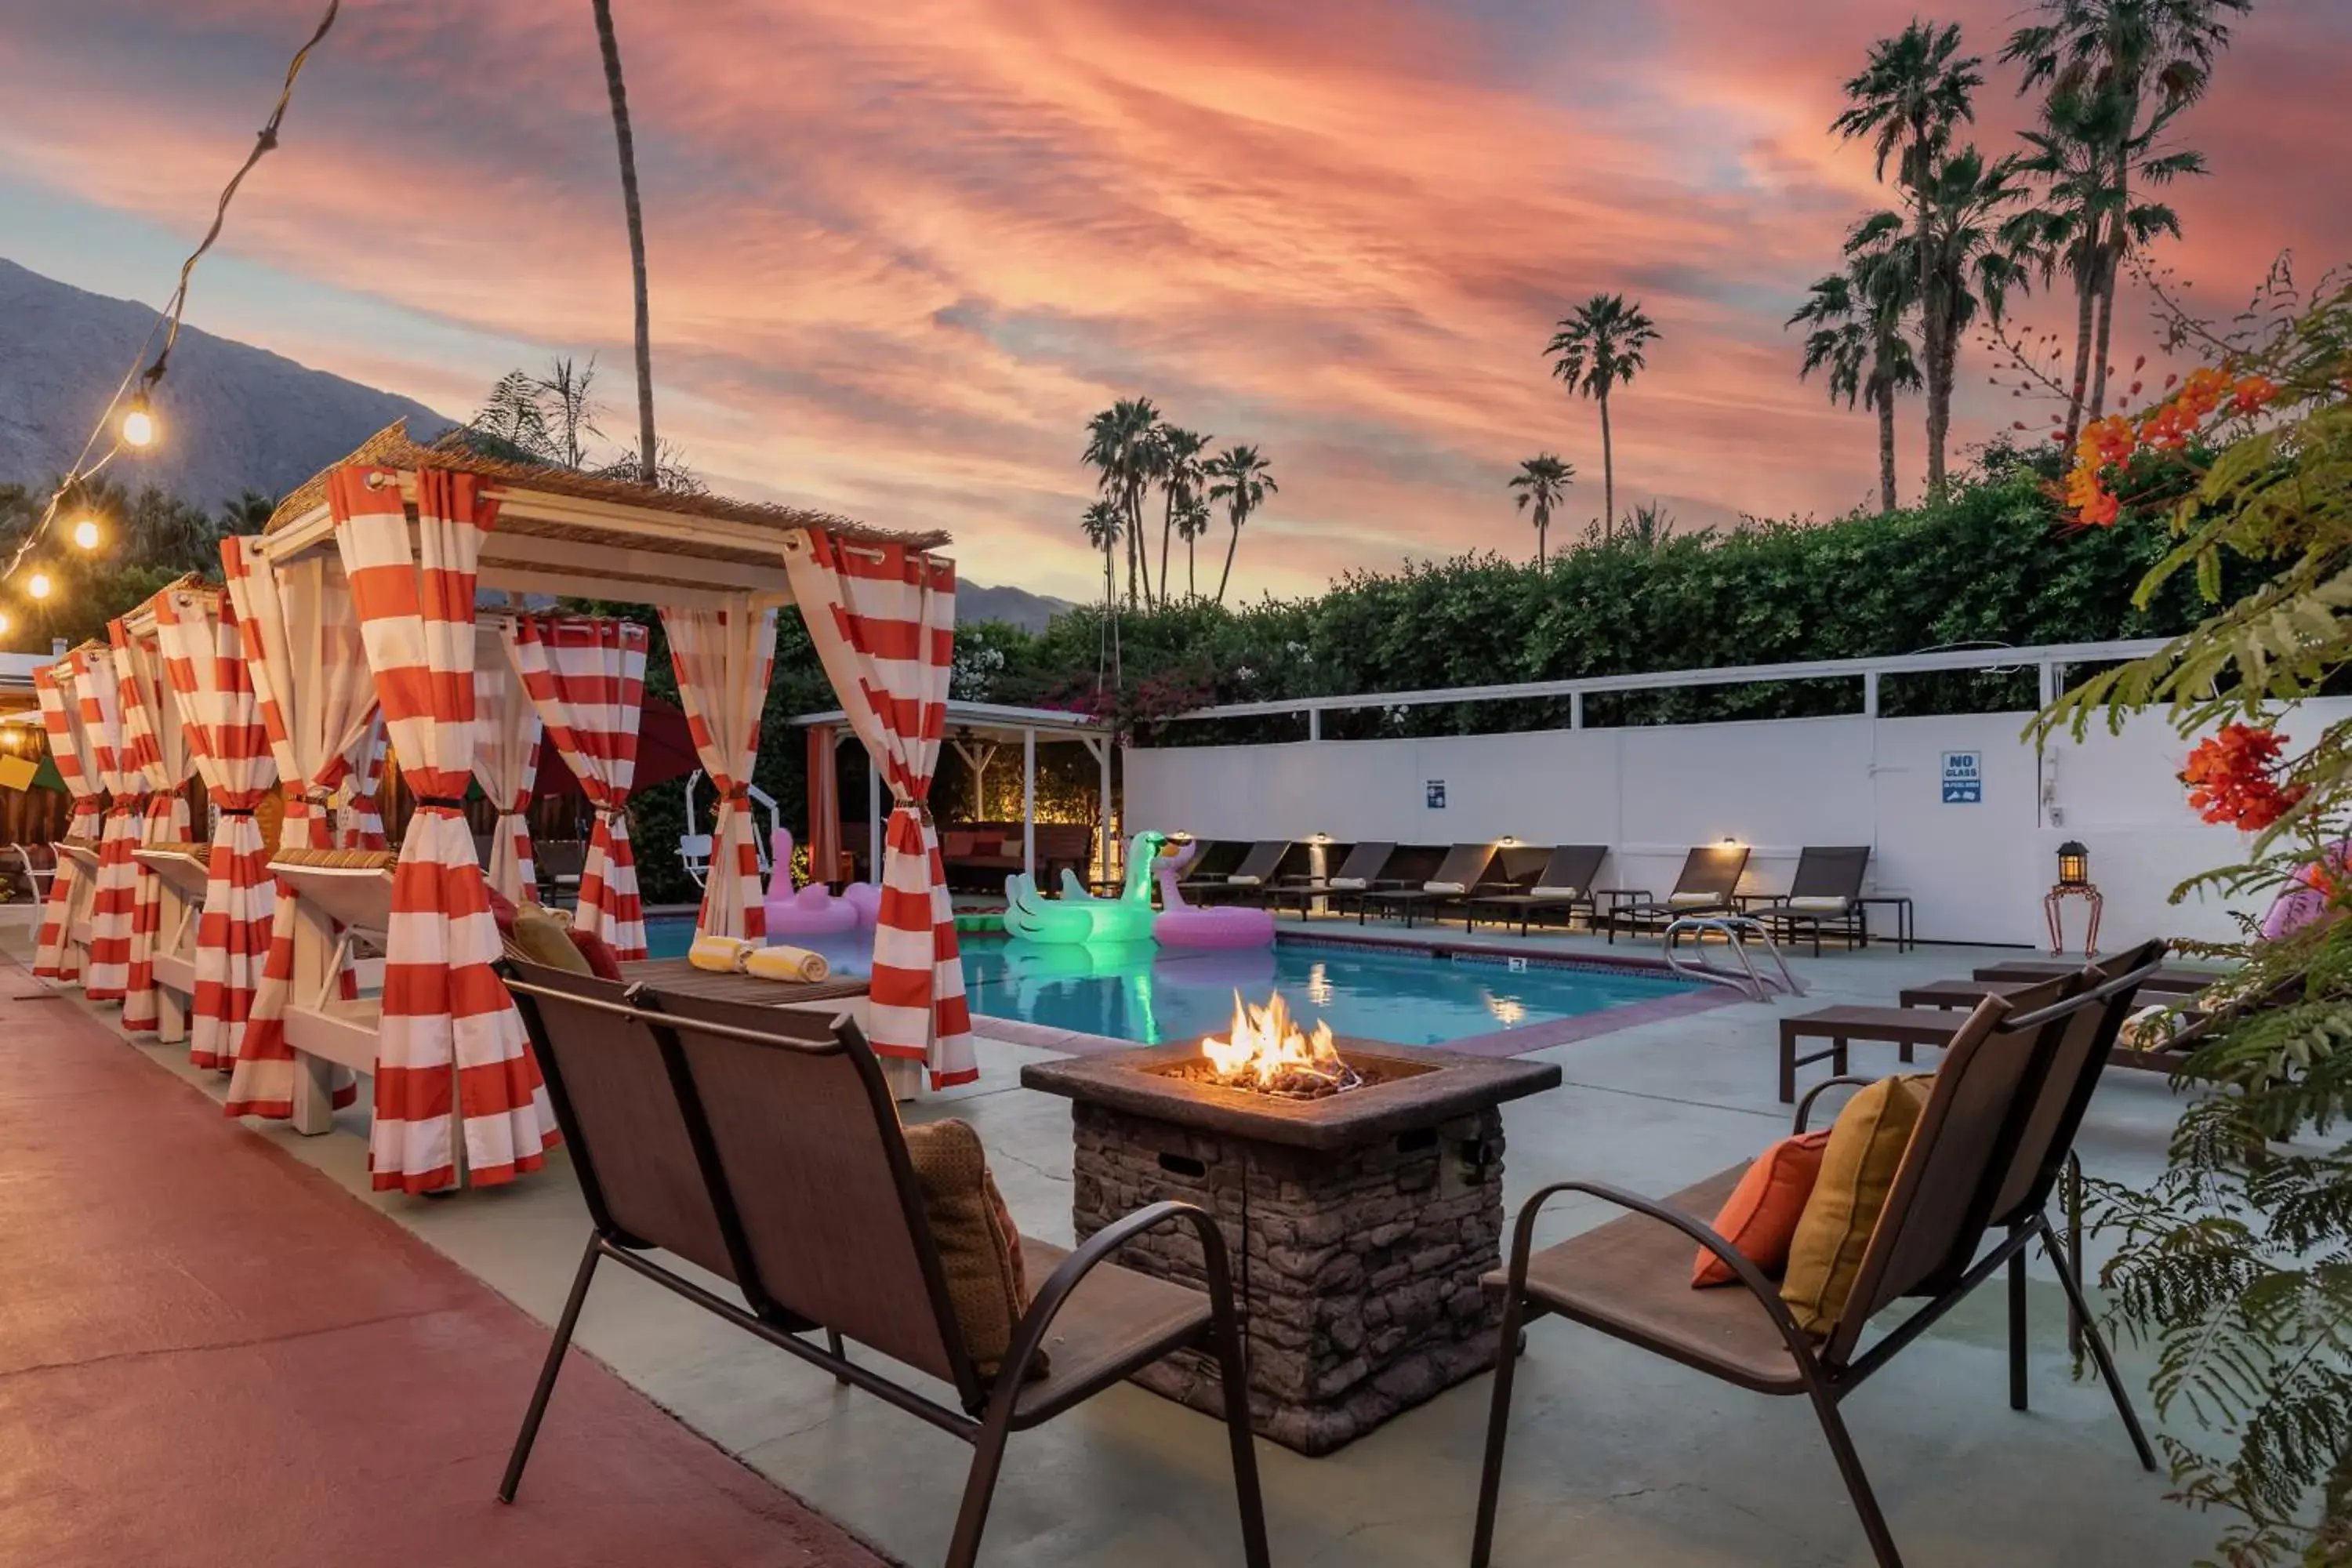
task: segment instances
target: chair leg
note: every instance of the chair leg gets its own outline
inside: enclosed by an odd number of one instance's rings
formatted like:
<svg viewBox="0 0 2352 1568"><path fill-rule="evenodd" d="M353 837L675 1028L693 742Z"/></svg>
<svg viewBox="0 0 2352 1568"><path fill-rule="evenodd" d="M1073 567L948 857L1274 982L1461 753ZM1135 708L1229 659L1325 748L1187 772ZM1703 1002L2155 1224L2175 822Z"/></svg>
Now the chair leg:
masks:
<svg viewBox="0 0 2352 1568"><path fill-rule="evenodd" d="M1825 1437L1880 1568L1902 1568L1900 1556L1833 1398L1826 1389L1815 1387L1810 1391Z"/></svg>
<svg viewBox="0 0 2352 1568"><path fill-rule="evenodd" d="M828 1351L836 1358L846 1360L846 1351L841 1334L836 1331L827 1329L825 1337ZM845 1387L852 1385L845 1375L835 1373L836 1384Z"/></svg>
<svg viewBox="0 0 2352 1568"><path fill-rule="evenodd" d="M2068 1250L2071 1257L2079 1259L2084 1254L2083 1172L2079 1156L2070 1149L2063 1166L2063 1185ZM2078 1376L2084 1355L2083 1317L2070 1298L2068 1307L2068 1343L2071 1361Z"/></svg>
<svg viewBox="0 0 2352 1568"><path fill-rule="evenodd" d="M1001 1469L1005 1445L1009 1437L1009 1421L1001 1425L993 1419L983 1425L975 1441L975 1451L943 1568L973 1568Z"/></svg>
<svg viewBox="0 0 2352 1568"><path fill-rule="evenodd" d="M1245 1354L1234 1312L1229 1301L1214 1319L1227 1428L1246 1568L1270 1568L1270 1557L1260 1479L1255 1452L1250 1416Z"/></svg>
<svg viewBox="0 0 2352 1568"><path fill-rule="evenodd" d="M2157 1459L2105 1342L2092 1317L2077 1274L2075 1261L2054 1233L2043 1215L2032 1222L2038 1227L2073 1308L2081 1321L2085 1341L2144 1468L2153 1473L2158 1468Z"/></svg>
<svg viewBox="0 0 2352 1568"><path fill-rule="evenodd" d="M2028 1373L2026 1342L2028 1318L2026 1248L2021 1246L2010 1258L2008 1265L2009 1348L2010 1359L2010 1403L2011 1410L2022 1412L2028 1409Z"/></svg>
<svg viewBox="0 0 2352 1568"><path fill-rule="evenodd" d="M600 1238L592 1235L576 1273L572 1288L556 1326L538 1382L512 1450L498 1494L501 1502L512 1503L600 1257Z"/></svg>
<svg viewBox="0 0 2352 1568"><path fill-rule="evenodd" d="M1500 1329L1487 1434L1483 1461L1469 1568L1487 1568L1491 1554L1517 1363L1523 1327L1523 1300L1516 1289L1507 1295Z"/></svg>

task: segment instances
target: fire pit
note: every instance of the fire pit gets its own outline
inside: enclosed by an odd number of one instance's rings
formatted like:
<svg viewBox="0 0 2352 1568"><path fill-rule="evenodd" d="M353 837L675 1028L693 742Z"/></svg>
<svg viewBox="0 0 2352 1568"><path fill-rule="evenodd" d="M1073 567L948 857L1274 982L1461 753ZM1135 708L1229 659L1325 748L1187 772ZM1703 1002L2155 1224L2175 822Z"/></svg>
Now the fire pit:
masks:
<svg viewBox="0 0 2352 1568"><path fill-rule="evenodd" d="M1480 1275L1498 1266L1503 1225L1501 1103L1559 1085L1558 1066L1349 1040L1293 1030L1277 1003L1237 1012L1235 1034L1227 1039L1034 1064L1023 1068L1023 1084L1074 1100L1074 1226L1081 1240L1140 1205L1169 1198L1198 1203L1217 1217L1232 1252L1249 1342L1252 1420L1257 1433L1309 1456L1328 1453L1493 1363L1498 1309L1479 1288ZM1198 1285L1203 1279L1197 1242L1169 1230L1143 1237L1120 1255L1128 1267ZM1137 1375L1143 1386L1207 1411L1219 1408L1216 1370L1206 1359L1175 1357Z"/></svg>

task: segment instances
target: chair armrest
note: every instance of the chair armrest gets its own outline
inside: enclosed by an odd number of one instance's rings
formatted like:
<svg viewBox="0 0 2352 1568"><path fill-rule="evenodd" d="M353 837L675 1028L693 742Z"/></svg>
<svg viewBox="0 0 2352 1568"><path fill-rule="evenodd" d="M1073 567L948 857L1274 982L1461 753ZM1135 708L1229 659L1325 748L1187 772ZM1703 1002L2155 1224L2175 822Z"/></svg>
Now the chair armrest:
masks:
<svg viewBox="0 0 2352 1568"><path fill-rule="evenodd" d="M1794 1321L1777 1289L1754 1264L1712 1227L1682 1212L1614 1185L1596 1182L1567 1181L1541 1188L1522 1205L1515 1225L1507 1279L1513 1310L1523 1295L1531 1256L1534 1225L1543 1205L1553 1196L1565 1193L1582 1194L1677 1229L1730 1269L1737 1279L1763 1308L1801 1364L1808 1364L1815 1358L1812 1342Z"/></svg>
<svg viewBox="0 0 2352 1568"><path fill-rule="evenodd" d="M1831 1078L1811 1088L1800 1100L1795 1110L1792 1134L1801 1134L1807 1131L1810 1114L1816 1100L1826 1091L1838 1088L1866 1088L1879 1080L1850 1075Z"/></svg>
<svg viewBox="0 0 2352 1568"><path fill-rule="evenodd" d="M1027 1371L1067 1300L1087 1275L1139 1236L1181 1220L1199 1234L1213 1310L1222 1331L1232 1333L1234 1307L1228 1254L1223 1238L1211 1215L1196 1205L1165 1200L1139 1209L1101 1229L1068 1255L1046 1280L1014 1329L1011 1348L1000 1368L991 1403L1012 1405L1027 1377Z"/></svg>

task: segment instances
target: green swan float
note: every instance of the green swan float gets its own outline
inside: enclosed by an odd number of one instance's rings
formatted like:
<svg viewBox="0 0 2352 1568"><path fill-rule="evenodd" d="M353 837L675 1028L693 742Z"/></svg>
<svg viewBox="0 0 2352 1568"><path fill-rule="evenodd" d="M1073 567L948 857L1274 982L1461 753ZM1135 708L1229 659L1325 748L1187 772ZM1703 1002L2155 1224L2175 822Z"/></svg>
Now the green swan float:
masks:
<svg viewBox="0 0 2352 1568"><path fill-rule="evenodd" d="M1072 870L1064 869L1059 899L1042 896L1029 873L1014 873L1006 879L1005 931L1011 937L1045 944L1149 942L1155 912L1151 902L1152 868L1167 842L1165 835L1149 830L1138 833L1129 843L1123 889L1117 898L1091 897Z"/></svg>

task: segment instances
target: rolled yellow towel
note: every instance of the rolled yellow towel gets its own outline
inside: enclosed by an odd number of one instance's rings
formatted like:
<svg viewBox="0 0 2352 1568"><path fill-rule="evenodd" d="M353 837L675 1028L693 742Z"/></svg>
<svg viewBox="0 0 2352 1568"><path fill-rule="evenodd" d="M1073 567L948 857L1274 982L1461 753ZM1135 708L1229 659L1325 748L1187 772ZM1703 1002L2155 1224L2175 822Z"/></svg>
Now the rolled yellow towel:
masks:
<svg viewBox="0 0 2352 1568"><path fill-rule="evenodd" d="M820 953L794 947L782 945L751 949L745 956L743 966L746 973L764 978L806 984L821 983L830 976L829 962Z"/></svg>
<svg viewBox="0 0 2352 1568"><path fill-rule="evenodd" d="M752 944L737 938L712 935L698 935L692 940L688 955L690 966L713 973L734 973L745 970L747 955L758 951Z"/></svg>

